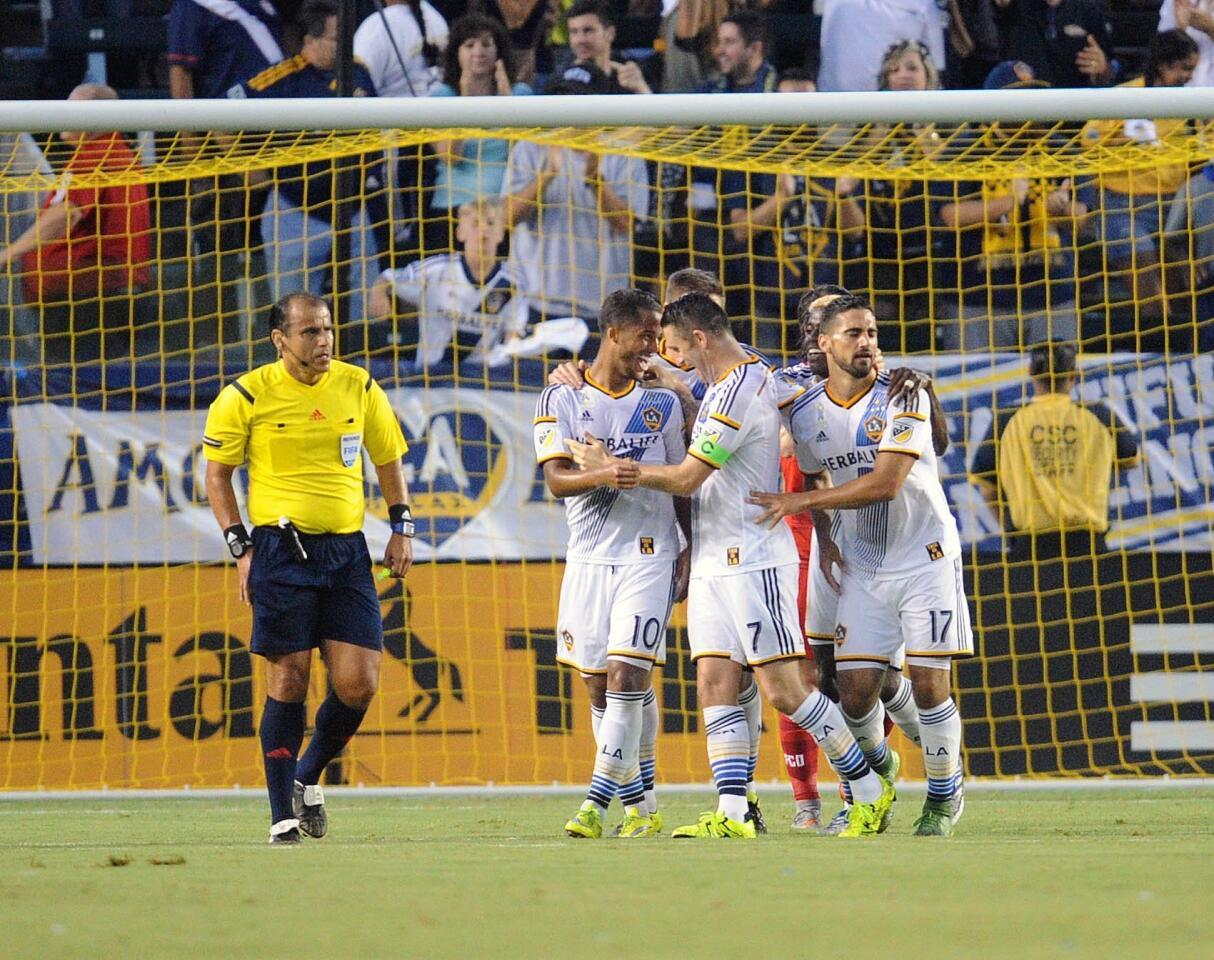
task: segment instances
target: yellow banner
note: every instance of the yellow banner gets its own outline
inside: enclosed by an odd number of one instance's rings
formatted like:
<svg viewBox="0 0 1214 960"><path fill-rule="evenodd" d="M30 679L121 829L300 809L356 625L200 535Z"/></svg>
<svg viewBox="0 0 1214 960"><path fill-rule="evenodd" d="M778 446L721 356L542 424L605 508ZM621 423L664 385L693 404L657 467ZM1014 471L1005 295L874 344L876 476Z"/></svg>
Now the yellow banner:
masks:
<svg viewBox="0 0 1214 960"><path fill-rule="evenodd" d="M238 601L234 567L180 566L105 570L8 571L0 576L11 603L0 615L0 752L4 760L3 787L10 789L252 786L263 782L257 728L264 691L262 668L248 650L251 613ZM581 783L588 781L594 761L588 702L583 684L573 672L556 665L555 621L562 565L544 562L516 564L427 564L413 569L407 582L380 586L386 643L380 691L343 763L344 780L368 785ZM659 781L689 782L710 780L680 607L669 630L670 654L660 685ZM762 780L784 776L775 715L769 709L760 768ZM317 657L309 703L309 718L325 693L323 667ZM915 751L904 751L911 776L923 769Z"/></svg>

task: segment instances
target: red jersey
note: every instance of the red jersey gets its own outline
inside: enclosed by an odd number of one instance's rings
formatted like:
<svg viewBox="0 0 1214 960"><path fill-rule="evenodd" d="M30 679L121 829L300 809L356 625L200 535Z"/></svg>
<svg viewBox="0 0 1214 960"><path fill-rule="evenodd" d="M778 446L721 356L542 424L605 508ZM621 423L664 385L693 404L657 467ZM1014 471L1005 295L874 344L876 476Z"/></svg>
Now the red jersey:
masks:
<svg viewBox="0 0 1214 960"><path fill-rule="evenodd" d="M802 565L808 564L812 539L812 521L808 513L787 516L785 519L793 535ZM783 456L781 460L784 492L800 492L804 490L804 478L795 456Z"/></svg>
<svg viewBox="0 0 1214 960"><path fill-rule="evenodd" d="M65 170L59 188L48 197L43 209L66 202L84 215L64 239L47 243L22 258L23 288L26 302L39 303L96 298L101 291L144 286L150 282L151 237L150 207L146 185L72 188L72 177L100 169L128 170L139 165L136 156L120 133L92 135L79 144Z"/></svg>

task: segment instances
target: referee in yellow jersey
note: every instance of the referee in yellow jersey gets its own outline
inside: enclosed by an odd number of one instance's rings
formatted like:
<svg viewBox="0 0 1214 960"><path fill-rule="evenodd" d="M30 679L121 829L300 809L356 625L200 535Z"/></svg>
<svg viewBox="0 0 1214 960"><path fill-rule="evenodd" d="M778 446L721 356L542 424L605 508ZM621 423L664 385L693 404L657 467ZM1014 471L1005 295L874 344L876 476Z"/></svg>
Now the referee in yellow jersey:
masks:
<svg viewBox="0 0 1214 960"><path fill-rule="evenodd" d="M334 333L330 311L323 300L306 292L287 295L270 309L270 337L280 359L243 375L223 389L210 408L203 437L209 502L238 567L241 600L253 606L252 651L267 660L267 696L259 729L271 809L270 843L299 843L302 834L320 838L328 830L319 775L355 734L377 689L383 641L380 607L363 529L365 507L362 447L370 454L389 513L392 533L382 561L393 577L403 577L411 566L413 528L401 460L408 446L384 392L363 369L333 359ZM329 672L331 691L315 715L313 739L301 758L312 651L319 646ZM248 462L248 507L252 536L242 523L232 481L235 468Z"/></svg>
<svg viewBox="0 0 1214 960"><path fill-rule="evenodd" d="M1075 348L1068 344L1047 344L1033 348L1030 359L1031 401L1007 416L999 416L979 448L971 468L972 477L1003 520L1009 534L1011 559L1015 561L1092 557L1106 552L1105 537L1109 524L1108 503L1114 465L1126 467L1138 457L1138 438L1104 403L1080 403L1069 396L1077 381Z"/></svg>

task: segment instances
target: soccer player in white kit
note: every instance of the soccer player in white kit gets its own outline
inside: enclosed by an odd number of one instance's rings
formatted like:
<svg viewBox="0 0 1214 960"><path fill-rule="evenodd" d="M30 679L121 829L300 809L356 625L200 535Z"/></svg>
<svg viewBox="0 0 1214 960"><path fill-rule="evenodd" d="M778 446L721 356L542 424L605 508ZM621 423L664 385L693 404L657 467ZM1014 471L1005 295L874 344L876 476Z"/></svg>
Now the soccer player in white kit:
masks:
<svg viewBox="0 0 1214 960"><path fill-rule="evenodd" d="M855 800L846 836L874 835L883 828L893 797L893 785L873 773L835 705L818 691L806 688L796 662L804 656L796 609L798 559L793 539L785 524L768 530L754 522L761 512L746 504L747 491L779 482L780 418L774 374L734 340L726 312L707 295L691 293L668 305L661 320L668 357L695 367L710 385L701 405L687 457L678 465L640 467L640 485L678 496L692 496L692 566L688 602L688 629L711 766L719 797L718 810L703 814L697 823L674 831L676 837L754 838L756 826L747 816L748 732L738 697L743 665L750 664L768 702L812 734L841 776L850 779ZM598 441L570 444L576 459L586 470L605 469L617 461Z"/></svg>
<svg viewBox="0 0 1214 960"><path fill-rule="evenodd" d="M890 658L904 645L916 703L929 792L915 829L916 835L948 836L952 829L952 803L960 773L961 722L950 689L951 659L973 655L973 640L963 586L958 532L938 477L928 396L920 392L899 405L888 401L888 377L876 371L877 327L872 311L861 297L841 297L824 308L818 342L828 357L828 381L809 390L792 405L790 421L802 470L809 475L829 472L835 487L790 494L754 493L749 501L765 509L758 522L770 526L789 514L811 510L842 510L837 550L822 541L824 555L841 553L846 562L835 630L839 693L846 720L872 766L882 767L887 753L878 697Z"/></svg>
<svg viewBox="0 0 1214 960"><path fill-rule="evenodd" d="M638 488L638 463L669 464L683 461L686 449L681 406L673 391L644 388L638 382L657 345L661 306L645 291L625 290L609 294L599 315L600 349L580 391L559 384L544 389L537 404L534 432L536 454L552 495L565 499L570 534L558 614L558 662L578 670L587 683L593 709L602 711L595 730L597 751L594 772L585 802L564 829L572 837L599 838L606 809L617 793L626 811L618 836L636 838L655 835L662 828L654 797L647 797L639 765L645 700L652 697L650 670L665 662L666 629L676 589L676 563L680 557L674 498L658 491ZM599 470L575 469L566 442L588 436L599 437L616 456ZM656 702L649 742L656 737Z"/></svg>

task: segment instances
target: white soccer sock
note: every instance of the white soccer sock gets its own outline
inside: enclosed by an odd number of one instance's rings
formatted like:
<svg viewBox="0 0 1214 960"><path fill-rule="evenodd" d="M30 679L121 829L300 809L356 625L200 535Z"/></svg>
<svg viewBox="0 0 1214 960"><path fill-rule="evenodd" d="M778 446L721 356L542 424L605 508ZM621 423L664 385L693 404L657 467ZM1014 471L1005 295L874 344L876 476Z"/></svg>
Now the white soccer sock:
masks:
<svg viewBox="0 0 1214 960"><path fill-rule="evenodd" d="M879 699L864 717L857 719L844 713L846 724L871 767L878 769L884 768L888 758L888 751L884 730L884 709Z"/></svg>
<svg viewBox="0 0 1214 960"><path fill-rule="evenodd" d="M742 822L747 812L747 776L749 749L749 739L745 713L739 706L710 706L702 709L706 735L708 756L719 796L718 810L734 821Z"/></svg>
<svg viewBox="0 0 1214 960"><path fill-rule="evenodd" d="M646 812L650 814L656 813L658 808L655 785L656 771L656 744L660 723L660 711L655 690L651 687L647 691L642 707L642 720L639 750L639 763L644 791Z"/></svg>
<svg viewBox="0 0 1214 960"><path fill-rule="evenodd" d="M752 682L751 686L738 697L738 704L745 713L749 742L747 777L747 793L754 793L754 777L759 757L762 729L762 703L757 682Z"/></svg>
<svg viewBox="0 0 1214 960"><path fill-rule="evenodd" d="M608 691L606 706L600 725L595 765L587 799L605 811L617 791L625 807L640 805L643 800L638 759L638 750L641 726L641 710L644 692Z"/></svg>
<svg viewBox="0 0 1214 960"><path fill-rule="evenodd" d="M954 700L950 697L936 706L920 711L919 720L928 786L927 799L931 801L948 801L954 796L959 765L961 736L961 720Z"/></svg>
<svg viewBox="0 0 1214 960"><path fill-rule="evenodd" d="M596 743L598 743L600 727L604 714L605 708L600 708L591 703L590 711L591 717L592 729Z"/></svg>
<svg viewBox="0 0 1214 960"><path fill-rule="evenodd" d="M913 687L907 676L901 675L898 691L885 704L885 708L896 725L911 742L921 746L921 738L919 712L913 696Z"/></svg>
<svg viewBox="0 0 1214 960"><path fill-rule="evenodd" d="M880 779L873 773L859 746L850 732L839 708L816 689L809 694L800 706L789 717L792 722L810 732L840 777L849 780L856 802L871 803L880 798L882 791Z"/></svg>

